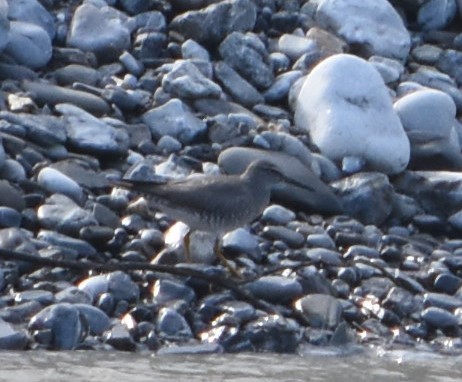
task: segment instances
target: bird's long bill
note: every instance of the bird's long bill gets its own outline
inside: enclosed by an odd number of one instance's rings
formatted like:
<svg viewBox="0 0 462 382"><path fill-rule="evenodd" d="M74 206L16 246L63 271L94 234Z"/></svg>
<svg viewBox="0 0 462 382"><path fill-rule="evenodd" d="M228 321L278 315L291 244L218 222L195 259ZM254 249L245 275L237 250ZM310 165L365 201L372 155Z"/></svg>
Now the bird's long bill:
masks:
<svg viewBox="0 0 462 382"><path fill-rule="evenodd" d="M303 183L295 179L282 174L284 182L297 186L303 189L308 190L312 192L316 192L315 188L312 187L306 183Z"/></svg>

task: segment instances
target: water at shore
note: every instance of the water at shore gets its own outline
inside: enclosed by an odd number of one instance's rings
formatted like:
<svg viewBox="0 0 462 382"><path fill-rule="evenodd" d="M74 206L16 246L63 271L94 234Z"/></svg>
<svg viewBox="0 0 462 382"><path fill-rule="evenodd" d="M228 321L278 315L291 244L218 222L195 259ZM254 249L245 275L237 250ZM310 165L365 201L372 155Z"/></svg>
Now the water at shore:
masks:
<svg viewBox="0 0 462 382"><path fill-rule="evenodd" d="M442 356L430 353L406 352L395 352L380 354L358 354L343 356L333 355L326 352L308 354L303 356L264 354L214 355L184 355L158 356L150 354L137 354L118 352L58 352L32 351L30 352L3 352L0 370L0 381L17 382L21 381L38 382L64 381L68 382L113 381L147 382L176 381L230 381L241 382L261 380L268 381L316 381L331 382L344 380L381 382L390 381L432 381L457 382L462 376L460 366L461 357Z"/></svg>

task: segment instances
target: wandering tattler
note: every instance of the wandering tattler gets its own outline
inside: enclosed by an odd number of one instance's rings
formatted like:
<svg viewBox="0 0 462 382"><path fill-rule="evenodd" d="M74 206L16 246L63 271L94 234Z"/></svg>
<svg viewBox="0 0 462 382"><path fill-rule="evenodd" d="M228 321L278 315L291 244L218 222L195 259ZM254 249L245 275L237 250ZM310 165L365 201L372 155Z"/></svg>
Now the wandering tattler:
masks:
<svg viewBox="0 0 462 382"><path fill-rule="evenodd" d="M191 231L196 230L214 233L217 238L215 245L215 253L226 266L234 275L238 275L237 271L231 267L221 252L220 240L222 235L254 220L260 215L270 202L271 190L274 184L285 181L300 185L296 180L286 177L277 166L269 161L258 160L251 163L242 175L228 175L202 176L170 181L164 184L154 184L150 182L123 179L118 185L150 196L153 203L158 209L170 217L188 225ZM185 252L189 258L189 234L184 238Z"/></svg>

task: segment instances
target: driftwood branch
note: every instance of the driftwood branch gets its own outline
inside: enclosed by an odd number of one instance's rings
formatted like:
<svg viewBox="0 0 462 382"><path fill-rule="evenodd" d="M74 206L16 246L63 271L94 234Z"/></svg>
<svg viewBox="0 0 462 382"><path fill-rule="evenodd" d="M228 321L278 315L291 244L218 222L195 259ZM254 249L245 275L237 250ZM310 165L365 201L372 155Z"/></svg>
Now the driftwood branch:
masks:
<svg viewBox="0 0 462 382"><path fill-rule="evenodd" d="M230 278L216 275L212 275L199 270L186 267L157 264L153 264L144 262L133 262L103 263L88 261L78 261L47 258L22 252L0 248L0 258L15 261L22 261L31 263L42 266L53 267L58 267L86 272L91 271L109 272L116 271L132 271L136 270L145 271L151 271L185 277L194 277L231 291L238 297L250 303L257 308L265 311L271 314L281 314L275 307L253 296L249 290L244 287L239 285L236 281Z"/></svg>

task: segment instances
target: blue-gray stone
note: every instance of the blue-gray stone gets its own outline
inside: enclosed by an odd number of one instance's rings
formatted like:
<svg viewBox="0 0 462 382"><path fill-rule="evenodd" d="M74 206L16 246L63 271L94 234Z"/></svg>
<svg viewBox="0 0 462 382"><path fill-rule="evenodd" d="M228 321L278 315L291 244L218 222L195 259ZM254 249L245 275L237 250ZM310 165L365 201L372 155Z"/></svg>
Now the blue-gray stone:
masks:
<svg viewBox="0 0 462 382"><path fill-rule="evenodd" d="M28 290L21 292L15 293L15 299L16 303L22 303L32 301L36 301L45 306L51 304L56 300L52 292L45 290L33 289L35 290Z"/></svg>
<svg viewBox="0 0 462 382"><path fill-rule="evenodd" d="M192 331L186 319L175 310L171 308L162 308L159 313L157 321L157 328L161 336L164 336L168 338L192 338Z"/></svg>
<svg viewBox="0 0 462 382"><path fill-rule="evenodd" d="M223 237L222 244L224 249L227 250L238 253L254 254L259 251L258 239L247 230L243 228L239 228L235 230L228 233Z"/></svg>
<svg viewBox="0 0 462 382"><path fill-rule="evenodd" d="M454 296L450 296L446 294L442 293L431 293L429 292L424 294L424 299L423 301L426 306L436 307L448 310L454 310L462 307L462 298Z"/></svg>
<svg viewBox="0 0 462 382"><path fill-rule="evenodd" d="M219 52L224 61L239 73L243 77L258 89L266 89L272 85L274 78L271 60L264 44L255 34L249 33L245 34L238 32L233 32L226 37L224 41L220 44Z"/></svg>
<svg viewBox="0 0 462 382"><path fill-rule="evenodd" d="M161 279L156 281L153 288L153 301L159 304L165 304L174 300L183 300L189 303L193 301L196 297L194 291L189 287L177 281L165 279Z"/></svg>
<svg viewBox="0 0 462 382"><path fill-rule="evenodd" d="M29 23L17 21L12 21L10 24L9 40L5 50L18 64L23 65L32 69L37 69L46 65L52 57L52 45L50 37L42 27Z"/></svg>
<svg viewBox="0 0 462 382"><path fill-rule="evenodd" d="M323 248L313 248L305 251L305 256L310 260L316 263L322 263L328 265L332 265L337 266L341 265L342 262L340 253L334 250L327 249Z"/></svg>
<svg viewBox="0 0 462 382"><path fill-rule="evenodd" d="M422 29L427 31L432 30L438 30L447 27L454 18L456 16L457 8L456 0L429 0L424 3L420 7L417 14L417 21L419 25Z"/></svg>
<svg viewBox="0 0 462 382"><path fill-rule="evenodd" d="M443 273L438 275L435 279L433 284L436 290L436 291L452 295L457 292L457 291L462 285L462 279L450 273Z"/></svg>
<svg viewBox="0 0 462 382"><path fill-rule="evenodd" d="M77 8L74 13L67 38L67 45L78 48L84 51L91 51L97 56L100 62L110 62L118 58L121 53L130 47L130 38L131 28L135 25L131 25L127 16L113 8L108 6L100 7L90 3L84 3Z"/></svg>
<svg viewBox="0 0 462 382"><path fill-rule="evenodd" d="M116 301L124 300L128 302L137 302L140 296L140 291L138 285L134 282L132 280L129 275L121 271L117 271L111 273L106 276L108 281L108 292L111 293Z"/></svg>
<svg viewBox="0 0 462 382"><path fill-rule="evenodd" d="M75 286L71 286L59 292L55 295L56 302L67 302L73 304L81 303L84 304L91 304L93 300L91 295L83 290L82 290Z"/></svg>
<svg viewBox="0 0 462 382"><path fill-rule="evenodd" d="M177 139L183 144L188 144L199 135L205 132L206 128L206 123L196 117L186 105L180 99L172 99L163 105L152 109L145 113L142 117L143 120L150 128L154 138L159 139L165 135L169 135Z"/></svg>
<svg viewBox="0 0 462 382"><path fill-rule="evenodd" d="M108 316L100 309L91 305L79 303L74 305L84 317L88 326L90 334L97 335L102 335L110 326L111 322Z"/></svg>
<svg viewBox="0 0 462 382"><path fill-rule="evenodd" d="M453 314L443 309L435 307L430 307L421 312L421 316L422 320L429 326L438 328L443 330L448 329L456 329L459 324L457 317Z"/></svg>
<svg viewBox="0 0 462 382"><path fill-rule="evenodd" d="M70 350L76 347L80 341L82 335L83 327L80 321L79 312L75 306L67 303L61 303L48 306L31 318L28 327L30 331L34 331L51 330L52 335L51 348L58 350Z"/></svg>
<svg viewBox="0 0 462 382"><path fill-rule="evenodd" d="M312 294L304 297L295 302L295 307L305 318L309 322L310 327L335 329L343 319L343 308L340 302L335 298L329 295L321 294Z"/></svg>
<svg viewBox="0 0 462 382"><path fill-rule="evenodd" d="M2 206L0 206L0 227L2 228L13 227L19 227L21 223L22 217L20 213L14 209L10 207Z"/></svg>
<svg viewBox="0 0 462 382"><path fill-rule="evenodd" d="M47 32L51 41L55 37L56 31L55 20L48 10L37 0L8 0L8 17L10 20L26 22L39 26Z"/></svg>
<svg viewBox="0 0 462 382"><path fill-rule="evenodd" d="M90 258L96 255L96 249L88 243L82 240L71 237L57 232L45 230L42 230L38 233L37 238L52 245L60 247L64 250L70 249L71 250L77 252L77 254L83 257L88 257Z"/></svg>
<svg viewBox="0 0 462 382"><path fill-rule="evenodd" d="M183 13L175 17L168 27L178 32L186 38L192 39L201 44L212 46L223 40L226 36L235 31L248 31L253 29L256 19L256 12L257 8L253 2L248 0L225 0L196 11L192 10Z"/></svg>
<svg viewBox="0 0 462 382"><path fill-rule="evenodd" d="M269 206L263 211L262 216L263 221L272 224L286 225L290 222L295 219L296 216L294 212L282 206L273 204Z"/></svg>
<svg viewBox="0 0 462 382"><path fill-rule="evenodd" d="M0 350L24 350L28 343L28 338L27 334L21 331L14 329L12 325L0 319Z"/></svg>
<svg viewBox="0 0 462 382"><path fill-rule="evenodd" d="M77 236L81 228L91 225L96 225L97 223L91 212L80 207L70 198L62 194L55 193L47 199L43 205L38 208L37 215L41 224L45 229L56 230L62 233Z"/></svg>
<svg viewBox="0 0 462 382"><path fill-rule="evenodd" d="M267 301L279 304L286 304L291 302L302 295L302 288L300 284L297 280L280 276L264 276L248 284L248 289L255 297L263 299Z"/></svg>

